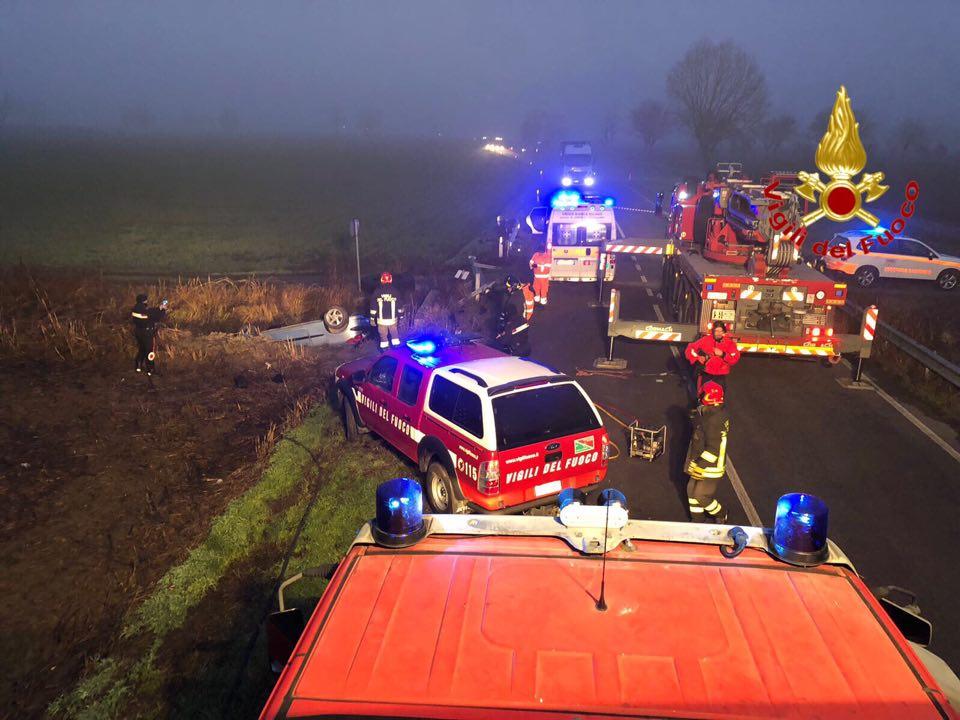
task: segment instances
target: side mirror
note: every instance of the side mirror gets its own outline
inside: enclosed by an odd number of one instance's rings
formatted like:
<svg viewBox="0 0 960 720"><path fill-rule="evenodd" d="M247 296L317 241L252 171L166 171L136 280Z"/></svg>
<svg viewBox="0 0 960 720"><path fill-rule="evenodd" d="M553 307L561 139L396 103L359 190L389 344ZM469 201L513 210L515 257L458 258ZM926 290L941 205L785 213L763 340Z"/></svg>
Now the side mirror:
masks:
<svg viewBox="0 0 960 720"><path fill-rule="evenodd" d="M935 252L929 251L928 254L928 258L932 260L937 259L938 257Z"/></svg>
<svg viewBox="0 0 960 720"><path fill-rule="evenodd" d="M533 208L527 217L527 224L531 229L534 234L543 234L546 230L548 220L550 211L550 208L541 206Z"/></svg>
<svg viewBox="0 0 960 720"><path fill-rule="evenodd" d="M932 624L921 616L919 607L916 603L916 597L911 591L895 586L885 586L874 589L874 593L891 619L907 640L925 647L932 641Z"/></svg>

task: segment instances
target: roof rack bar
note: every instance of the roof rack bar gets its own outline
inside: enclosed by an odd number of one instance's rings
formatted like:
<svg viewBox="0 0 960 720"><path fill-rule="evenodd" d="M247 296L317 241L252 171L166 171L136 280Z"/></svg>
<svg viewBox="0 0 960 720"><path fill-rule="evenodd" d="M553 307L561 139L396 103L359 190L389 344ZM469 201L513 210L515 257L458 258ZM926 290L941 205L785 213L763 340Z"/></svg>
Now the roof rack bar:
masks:
<svg viewBox="0 0 960 720"><path fill-rule="evenodd" d="M498 395L526 386L546 384L552 384L562 382L570 382L571 378L565 375L549 375L522 379L502 384L488 389L488 396L492 397Z"/></svg>
<svg viewBox="0 0 960 720"><path fill-rule="evenodd" d="M488 386L486 382L481 378L473 373L459 368L452 368L449 373L454 373L463 375L475 381L480 387L487 388Z"/></svg>

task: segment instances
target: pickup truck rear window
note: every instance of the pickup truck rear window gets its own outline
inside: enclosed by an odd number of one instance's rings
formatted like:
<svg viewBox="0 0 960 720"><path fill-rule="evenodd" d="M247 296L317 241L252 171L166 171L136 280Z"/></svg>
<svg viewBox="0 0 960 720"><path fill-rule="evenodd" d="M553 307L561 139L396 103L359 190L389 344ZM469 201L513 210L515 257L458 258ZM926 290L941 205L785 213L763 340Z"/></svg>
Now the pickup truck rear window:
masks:
<svg viewBox="0 0 960 720"><path fill-rule="evenodd" d="M495 398L492 404L497 436L497 449L503 451L557 438L598 429L600 424L595 413L586 399L574 384L561 384L523 391Z"/></svg>
<svg viewBox="0 0 960 720"><path fill-rule="evenodd" d="M429 402L430 410L478 438L482 438L484 433L483 429L482 408L479 396L472 392L463 388L441 376L435 376L431 390Z"/></svg>

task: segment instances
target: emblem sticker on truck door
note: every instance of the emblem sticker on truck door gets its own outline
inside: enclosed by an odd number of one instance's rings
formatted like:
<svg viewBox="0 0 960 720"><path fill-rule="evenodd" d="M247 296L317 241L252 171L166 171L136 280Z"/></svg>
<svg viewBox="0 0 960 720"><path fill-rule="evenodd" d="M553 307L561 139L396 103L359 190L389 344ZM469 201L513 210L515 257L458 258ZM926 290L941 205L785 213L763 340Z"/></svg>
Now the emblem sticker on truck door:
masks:
<svg viewBox="0 0 960 720"><path fill-rule="evenodd" d="M594 450L595 444L593 436L574 440L574 453L579 454Z"/></svg>

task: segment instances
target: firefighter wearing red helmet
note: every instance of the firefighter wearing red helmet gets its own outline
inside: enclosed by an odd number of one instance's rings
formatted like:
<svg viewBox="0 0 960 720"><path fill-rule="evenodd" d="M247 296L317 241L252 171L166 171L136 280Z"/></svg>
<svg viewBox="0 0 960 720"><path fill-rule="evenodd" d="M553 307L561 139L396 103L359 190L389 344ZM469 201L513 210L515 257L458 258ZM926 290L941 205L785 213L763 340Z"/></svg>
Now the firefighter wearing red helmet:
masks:
<svg viewBox="0 0 960 720"><path fill-rule="evenodd" d="M726 335L726 325L722 322L717 322L712 326L711 333L688 345L685 351L685 356L697 371L697 390L699 395L702 385L707 381L713 381L721 386L725 386L725 377L730 373L730 368L740 360L740 353L734 340Z"/></svg>
<svg viewBox="0 0 960 720"><path fill-rule="evenodd" d="M693 522L714 522L725 524L727 520L727 513L715 496L718 484L725 474L726 448L730 424L729 417L724 407L724 389L718 383L708 380L700 390L698 407L691 414L693 430L684 468L690 479L687 486L688 508Z"/></svg>
<svg viewBox="0 0 960 720"><path fill-rule="evenodd" d="M371 297L370 306L370 317L372 324L377 327L379 335L379 347L381 351L386 349L389 345L399 346L400 342L398 331L398 307L397 298L392 284L393 280L391 272L382 272L380 279L380 283L377 289Z"/></svg>

